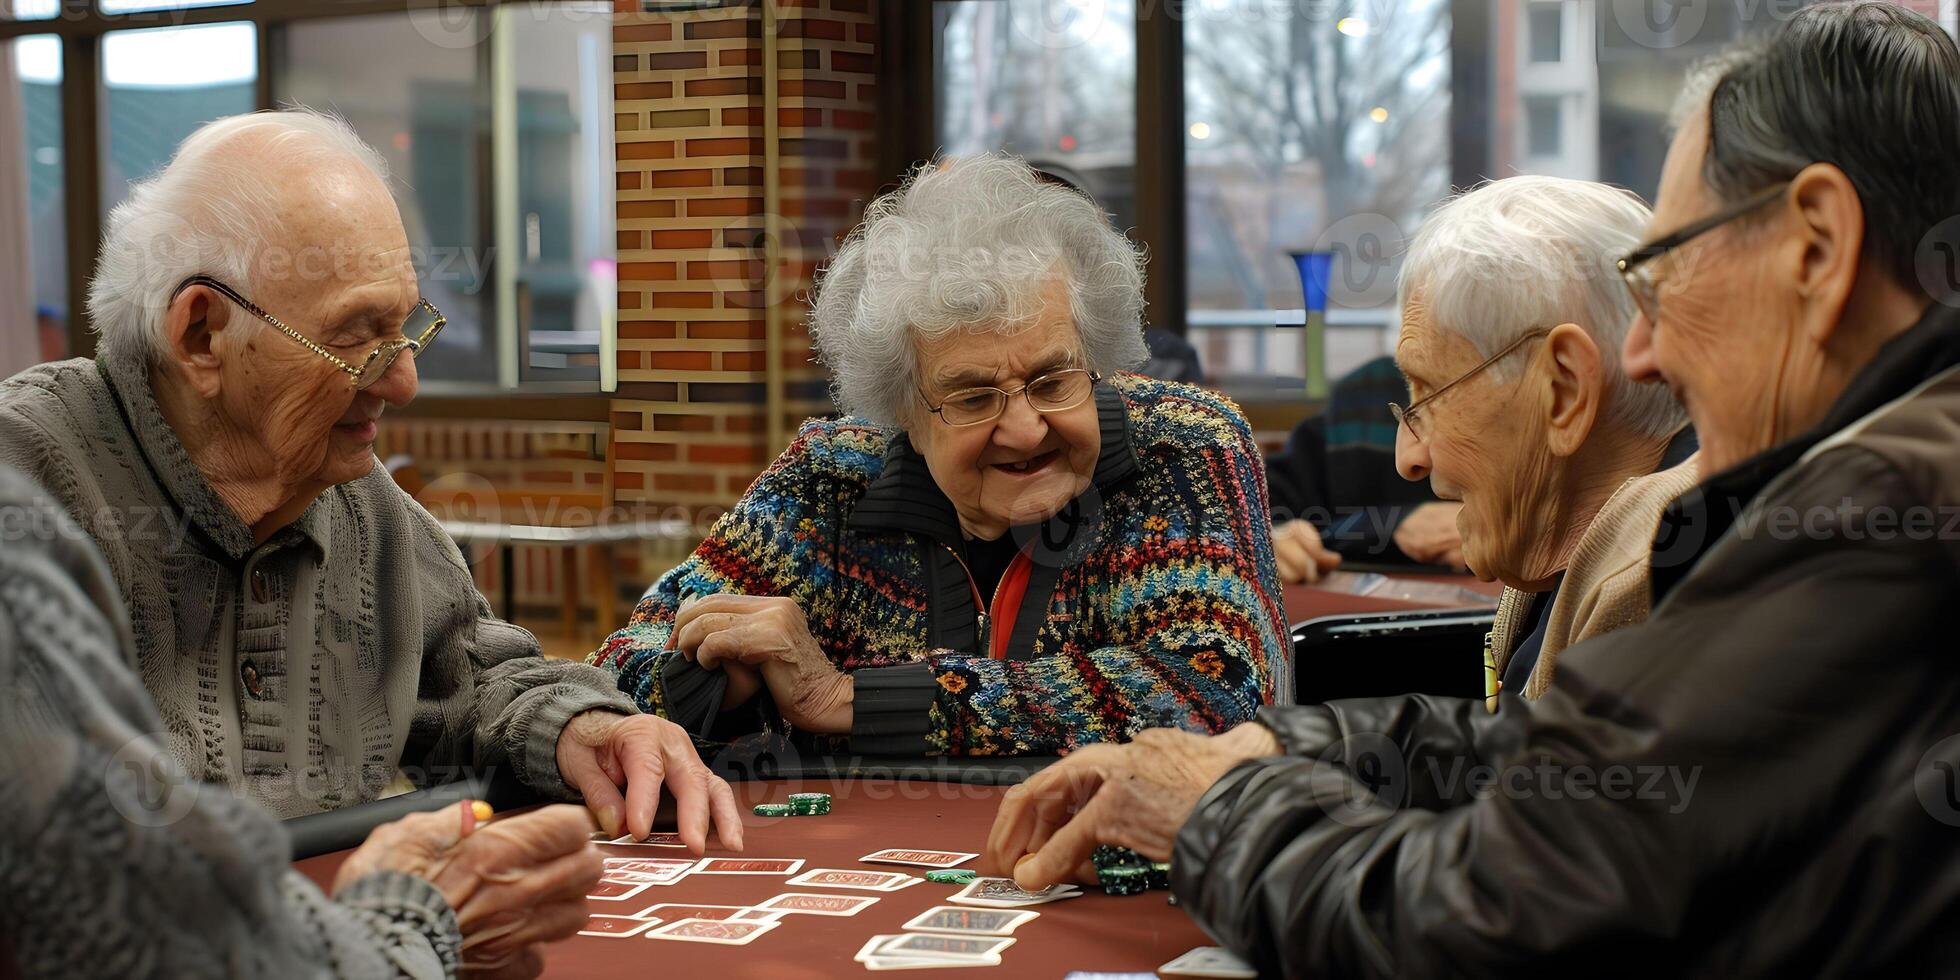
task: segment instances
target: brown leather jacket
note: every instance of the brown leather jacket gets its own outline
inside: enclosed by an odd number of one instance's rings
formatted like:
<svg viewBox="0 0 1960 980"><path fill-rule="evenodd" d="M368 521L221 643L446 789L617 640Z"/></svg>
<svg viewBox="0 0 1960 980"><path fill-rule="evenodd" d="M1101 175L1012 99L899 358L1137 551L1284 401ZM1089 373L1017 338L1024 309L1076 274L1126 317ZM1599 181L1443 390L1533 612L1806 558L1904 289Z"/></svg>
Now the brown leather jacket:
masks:
<svg viewBox="0 0 1960 980"><path fill-rule="evenodd" d="M1462 975L1814 976L1953 974L1960 969L1960 663L1951 631L1960 584L1960 310L1935 305L1919 325L1883 348L1813 431L1707 479L1665 513L1650 562L1657 603L1649 620L1566 649L1552 689L1534 703L1506 694L1494 716L1479 701L1410 696L1261 710L1290 755L1237 766L1202 798L1177 840L1172 886L1206 930L1272 975L1405 976Z"/></svg>

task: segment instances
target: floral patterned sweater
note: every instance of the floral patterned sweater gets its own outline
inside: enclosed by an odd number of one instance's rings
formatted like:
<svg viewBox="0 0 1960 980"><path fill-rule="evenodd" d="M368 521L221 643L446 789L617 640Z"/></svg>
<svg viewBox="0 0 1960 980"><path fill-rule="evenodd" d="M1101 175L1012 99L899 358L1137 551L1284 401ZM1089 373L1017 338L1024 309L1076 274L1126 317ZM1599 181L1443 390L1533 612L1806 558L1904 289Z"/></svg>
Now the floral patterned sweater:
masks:
<svg viewBox="0 0 1960 980"><path fill-rule="evenodd" d="M880 755L1054 754L1091 742L1124 740L1142 728L1168 726L1215 733L1231 727L1290 689L1288 633L1271 542L1262 463L1247 423L1228 399L1194 387L1120 374L1096 386L1102 445L1091 487L1046 523L1013 531L1020 546L989 609L982 609L964 560L957 515L904 435L855 419L811 420L686 561L653 584L631 618L590 660L618 674L620 688L647 711L665 714L711 744L763 729L780 730L765 695L731 713L719 711L727 680L667 649L672 622L684 599L711 593L788 596L799 602L817 642L836 667L855 676L852 751Z"/></svg>

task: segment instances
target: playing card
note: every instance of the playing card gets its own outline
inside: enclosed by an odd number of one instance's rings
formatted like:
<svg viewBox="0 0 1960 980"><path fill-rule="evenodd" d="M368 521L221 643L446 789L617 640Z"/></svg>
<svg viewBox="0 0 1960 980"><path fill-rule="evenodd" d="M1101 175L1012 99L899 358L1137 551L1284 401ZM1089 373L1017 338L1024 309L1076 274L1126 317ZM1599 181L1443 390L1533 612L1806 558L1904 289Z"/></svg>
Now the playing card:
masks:
<svg viewBox="0 0 1960 980"><path fill-rule="evenodd" d="M693 867L693 874L765 874L778 875L793 874L800 870L805 861L800 859L717 858L704 858Z"/></svg>
<svg viewBox="0 0 1960 980"><path fill-rule="evenodd" d="M685 859L608 857L603 860L604 873L609 874L619 872L641 872L653 874L672 874L678 872L684 872L695 867L696 862Z"/></svg>
<svg viewBox="0 0 1960 980"><path fill-rule="evenodd" d="M756 909L779 912L835 916L852 916L878 901L876 896L838 895L802 893L784 893L758 904Z"/></svg>
<svg viewBox="0 0 1960 980"><path fill-rule="evenodd" d="M733 918L736 914L746 910L745 906L696 905L669 903L652 905L637 914L633 917L669 921L677 921L683 919L722 920Z"/></svg>
<svg viewBox="0 0 1960 980"><path fill-rule="evenodd" d="M931 850L888 848L863 856L860 860L866 863L883 863L922 866L934 868L952 868L978 856L972 853Z"/></svg>
<svg viewBox="0 0 1960 980"><path fill-rule="evenodd" d="M658 924L658 920L649 920L626 916L598 914L588 915L586 925L579 930L579 935L621 938L633 936Z"/></svg>
<svg viewBox="0 0 1960 980"><path fill-rule="evenodd" d="M671 848L686 848L677 833L667 832L656 832L643 839L636 839L629 834L603 840L603 843L625 846L637 846ZM596 840L604 835L594 835Z"/></svg>
<svg viewBox="0 0 1960 980"><path fill-rule="evenodd" d="M928 910L905 923L901 928L911 931L1002 936L1010 935L1020 925L1037 917L1039 913L1031 911L988 908L967 908L952 906L940 906Z"/></svg>
<svg viewBox="0 0 1960 980"><path fill-rule="evenodd" d="M624 901L630 899L639 894L650 886L645 882L610 881L603 879L588 892L586 897L593 900Z"/></svg>
<svg viewBox="0 0 1960 980"><path fill-rule="evenodd" d="M1038 892L1029 892L1018 887L1010 878L978 878L948 900L956 904L998 908L1011 908L1040 904L1077 897L1082 893L1074 885L1055 885Z"/></svg>
<svg viewBox="0 0 1960 980"><path fill-rule="evenodd" d="M733 945L745 945L758 936L780 926L777 920L748 921L726 920L683 919L657 928L645 934L650 938Z"/></svg>
<svg viewBox="0 0 1960 980"><path fill-rule="evenodd" d="M876 951L887 942L901 938L901 935L886 934L873 936L855 956L856 960L872 971L938 968L967 968L999 965L999 958L932 957L894 957L878 955Z"/></svg>
<svg viewBox="0 0 1960 980"><path fill-rule="evenodd" d="M1157 969L1159 974L1211 978L1256 978L1258 974L1256 970L1228 950L1221 947L1196 947Z"/></svg>
<svg viewBox="0 0 1960 980"><path fill-rule="evenodd" d="M875 948L870 955L885 958L988 960L998 961L1000 952L1017 941L1011 937L991 936L962 936L927 933L910 933L891 940Z"/></svg>
<svg viewBox="0 0 1960 980"><path fill-rule="evenodd" d="M916 884L924 879L896 872L868 871L840 869L813 869L789 880L786 884L792 886L808 886L859 889L885 892L894 891Z"/></svg>

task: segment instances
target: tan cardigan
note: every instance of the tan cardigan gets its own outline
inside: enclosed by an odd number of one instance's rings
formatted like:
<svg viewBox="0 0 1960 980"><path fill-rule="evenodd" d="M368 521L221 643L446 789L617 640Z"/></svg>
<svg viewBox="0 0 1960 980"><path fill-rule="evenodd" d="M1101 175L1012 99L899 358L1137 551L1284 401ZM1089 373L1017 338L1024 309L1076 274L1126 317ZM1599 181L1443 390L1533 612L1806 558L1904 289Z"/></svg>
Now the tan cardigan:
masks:
<svg viewBox="0 0 1960 980"><path fill-rule="evenodd" d="M1651 597L1648 562L1660 516L1669 503L1699 483L1698 453L1674 467L1626 481L1601 508L1577 544L1550 612L1541 651L1522 696L1535 700L1550 688L1560 651L1582 640L1641 622L1649 612ZM1489 639L1500 677L1519 643L1530 631L1531 594L1506 587L1500 602Z"/></svg>

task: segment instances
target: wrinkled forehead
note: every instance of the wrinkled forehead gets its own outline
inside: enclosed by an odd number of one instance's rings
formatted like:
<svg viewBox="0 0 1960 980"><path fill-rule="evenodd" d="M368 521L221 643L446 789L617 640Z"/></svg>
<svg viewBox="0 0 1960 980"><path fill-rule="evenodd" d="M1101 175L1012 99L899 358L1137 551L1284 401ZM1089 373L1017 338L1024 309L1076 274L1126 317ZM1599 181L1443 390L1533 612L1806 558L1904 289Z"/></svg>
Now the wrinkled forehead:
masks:
<svg viewBox="0 0 1960 980"><path fill-rule="evenodd" d="M365 169L352 166L337 168L317 168L310 182L288 181L278 187L271 235L256 263L261 293L322 314L349 301L377 308L377 313L406 313L420 295L417 272L397 205L383 184Z"/></svg>

